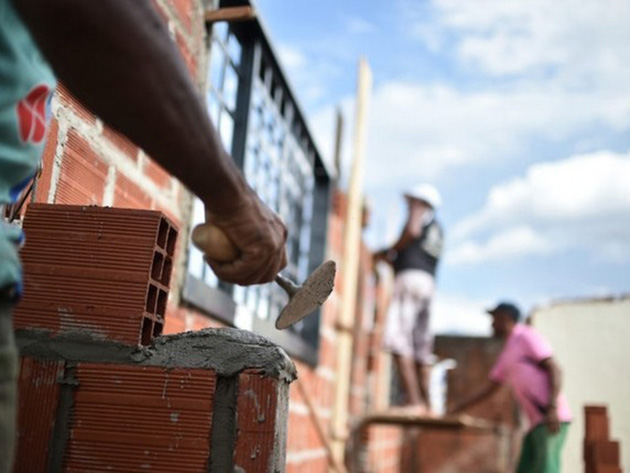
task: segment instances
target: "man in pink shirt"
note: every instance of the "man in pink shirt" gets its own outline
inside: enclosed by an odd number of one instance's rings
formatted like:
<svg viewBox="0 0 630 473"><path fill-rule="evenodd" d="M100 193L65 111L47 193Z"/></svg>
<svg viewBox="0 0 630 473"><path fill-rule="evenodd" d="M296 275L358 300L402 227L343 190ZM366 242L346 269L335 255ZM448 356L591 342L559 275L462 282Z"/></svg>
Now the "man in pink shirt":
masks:
<svg viewBox="0 0 630 473"><path fill-rule="evenodd" d="M545 339L531 327L519 323L521 313L514 304L503 302L487 312L493 317L492 325L495 336L505 340L503 349L490 373L488 383L480 390L454 407L450 412L455 413L461 412L489 398L504 384L508 385L529 421L529 430L523 442L517 473L560 473L560 458L571 418L571 414L565 396L560 392L561 376L559 367L553 358L552 348Z"/></svg>

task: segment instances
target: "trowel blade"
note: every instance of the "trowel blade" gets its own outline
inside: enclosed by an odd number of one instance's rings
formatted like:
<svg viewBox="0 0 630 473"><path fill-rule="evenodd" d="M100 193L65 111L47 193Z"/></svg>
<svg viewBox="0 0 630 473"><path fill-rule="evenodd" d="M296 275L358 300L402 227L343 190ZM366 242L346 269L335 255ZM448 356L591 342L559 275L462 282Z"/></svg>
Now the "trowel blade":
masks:
<svg viewBox="0 0 630 473"><path fill-rule="evenodd" d="M280 330L288 328L301 320L308 315L325 302L333 290L336 271L336 263L333 261L327 261L318 267L306 280L299 290L292 296L287 304L282 310L275 324L276 328Z"/></svg>

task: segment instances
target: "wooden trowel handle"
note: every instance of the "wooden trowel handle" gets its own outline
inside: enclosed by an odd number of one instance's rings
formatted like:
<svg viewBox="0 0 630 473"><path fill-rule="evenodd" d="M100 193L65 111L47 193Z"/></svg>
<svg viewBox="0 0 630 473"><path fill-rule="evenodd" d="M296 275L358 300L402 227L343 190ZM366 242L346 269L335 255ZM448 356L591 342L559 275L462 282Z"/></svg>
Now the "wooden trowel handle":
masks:
<svg viewBox="0 0 630 473"><path fill-rule="evenodd" d="M208 223L196 226L193 231L191 237L194 244L198 248L210 259L218 262L225 263L233 261L239 257L240 253L238 249L221 229Z"/></svg>

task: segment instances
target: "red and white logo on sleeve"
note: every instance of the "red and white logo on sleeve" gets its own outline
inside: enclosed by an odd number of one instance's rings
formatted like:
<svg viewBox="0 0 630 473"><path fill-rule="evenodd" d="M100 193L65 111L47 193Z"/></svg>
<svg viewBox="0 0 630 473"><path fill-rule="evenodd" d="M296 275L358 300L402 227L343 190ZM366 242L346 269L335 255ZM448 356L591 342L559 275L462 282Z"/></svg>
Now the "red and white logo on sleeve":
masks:
<svg viewBox="0 0 630 473"><path fill-rule="evenodd" d="M47 125L46 112L46 107L50 90L49 85L41 84L33 87L23 99L19 101L16 107L19 135L22 142L30 142L36 144L40 143L45 139Z"/></svg>

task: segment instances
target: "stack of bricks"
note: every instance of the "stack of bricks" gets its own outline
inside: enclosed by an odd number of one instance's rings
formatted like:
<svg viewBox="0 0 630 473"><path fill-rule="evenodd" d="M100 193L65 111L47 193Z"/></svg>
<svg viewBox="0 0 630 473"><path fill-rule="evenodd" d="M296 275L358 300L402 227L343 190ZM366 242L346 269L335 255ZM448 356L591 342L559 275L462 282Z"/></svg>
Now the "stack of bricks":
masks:
<svg viewBox="0 0 630 473"><path fill-rule="evenodd" d="M284 472L289 383L295 378L295 369L283 351L261 337L233 329L209 329L204 331L160 337L150 347L136 350L85 336L47 339L36 332L21 332L18 341L22 356L19 380L18 441L14 473L57 471L66 473L83 472L167 472L196 473L239 471L267 473Z"/></svg>
<svg viewBox="0 0 630 473"><path fill-rule="evenodd" d="M79 472L177 471L195 473L218 471L284 472L289 383L295 378L295 368L283 350L259 336L231 328L161 336L177 232L161 212L74 206L34 205L28 209L24 224L28 240L23 252L26 280L25 297L15 313L16 336L21 355L19 382L18 439L15 473L28 473L44 471Z"/></svg>
<svg viewBox="0 0 630 473"><path fill-rule="evenodd" d="M178 231L161 212L140 210L61 205L35 204L30 206L24 220L24 228L28 238L22 253L25 275L25 297L15 312L14 325L16 329L37 329L49 331L54 335L75 331L87 330L103 338L135 346L150 344L153 338L162 334L173 265L173 257Z"/></svg>
<svg viewBox="0 0 630 473"><path fill-rule="evenodd" d="M585 473L622 473L620 455L620 442L610 440L609 425L609 419L606 406L585 406L585 428L584 451Z"/></svg>

